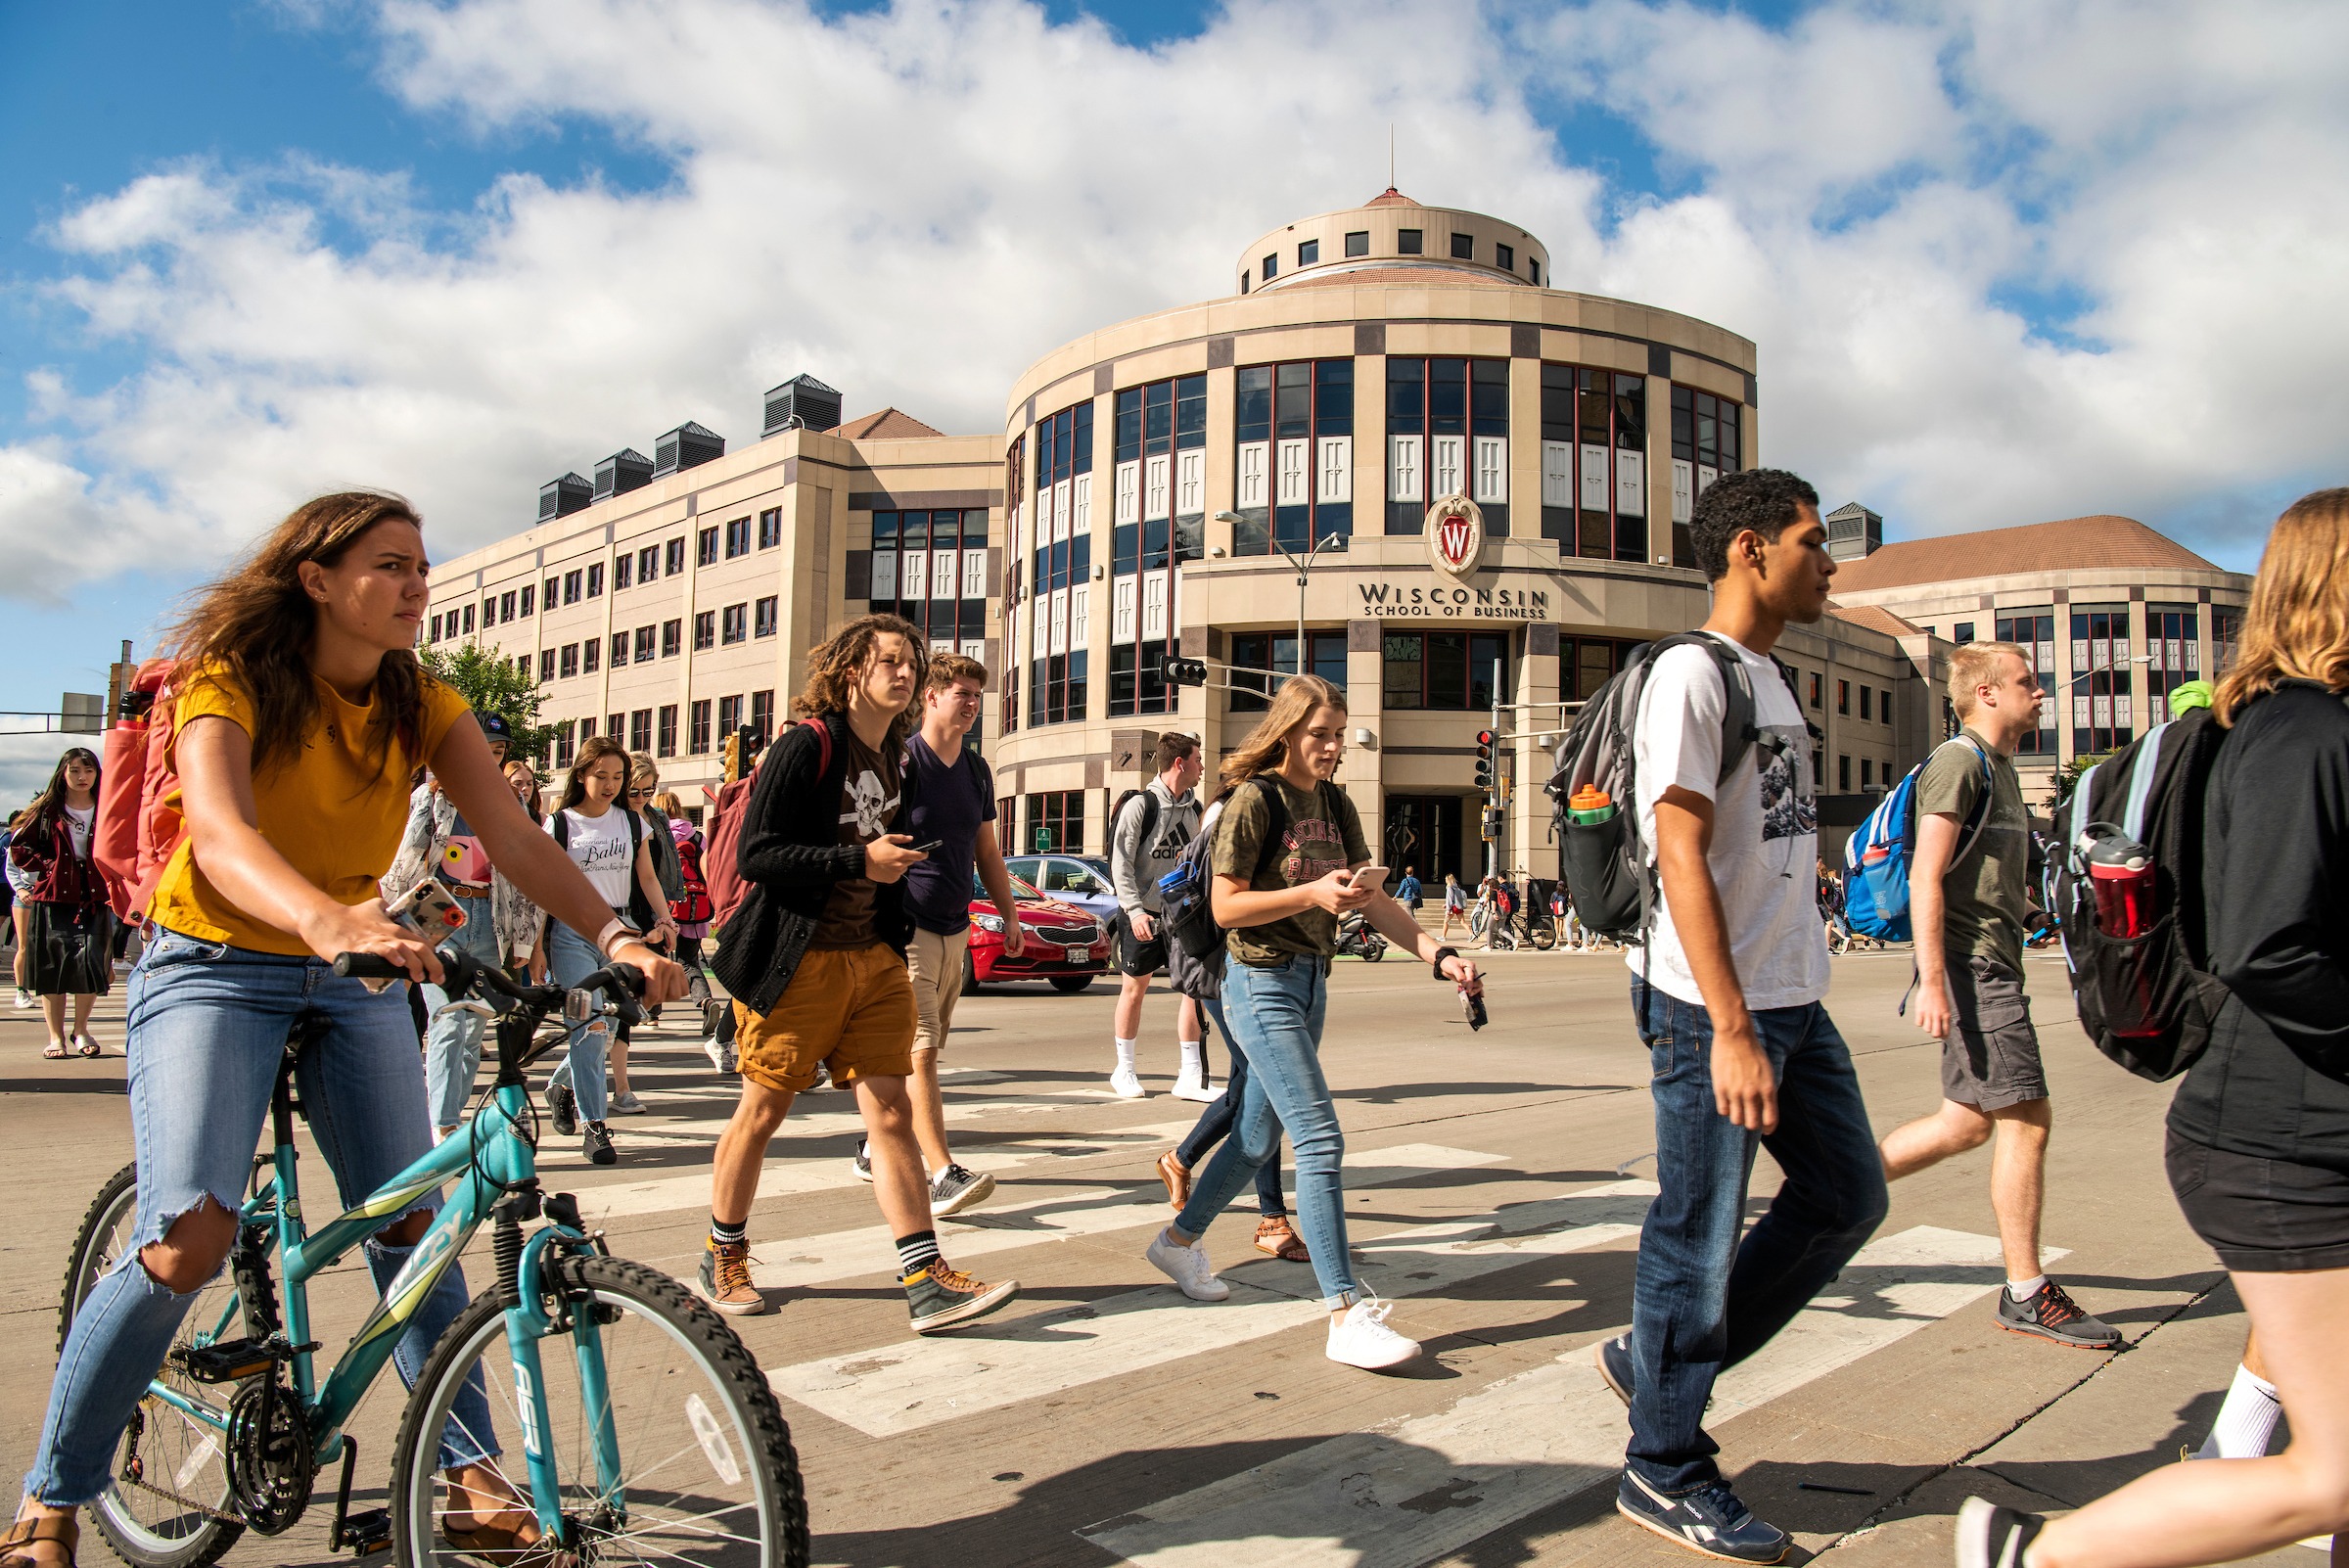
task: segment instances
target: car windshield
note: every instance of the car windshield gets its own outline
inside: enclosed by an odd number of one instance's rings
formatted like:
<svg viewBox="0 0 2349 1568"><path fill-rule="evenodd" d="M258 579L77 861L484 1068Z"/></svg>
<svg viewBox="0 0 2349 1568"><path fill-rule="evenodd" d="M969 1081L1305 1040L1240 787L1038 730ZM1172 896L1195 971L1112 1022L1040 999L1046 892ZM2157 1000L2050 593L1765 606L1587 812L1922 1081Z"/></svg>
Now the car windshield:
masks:
<svg viewBox="0 0 2349 1568"><path fill-rule="evenodd" d="M1052 856L1036 863L1035 878L1047 895L1057 896L1066 895L1091 896L1108 891L1107 870L1096 873L1088 862L1071 857Z"/></svg>
<svg viewBox="0 0 2349 1568"><path fill-rule="evenodd" d="M1041 899L1042 896L1036 888L1018 876L1013 874L1010 879L1015 899L1030 900ZM984 901L992 899L975 868L972 874L972 897L975 901Z"/></svg>

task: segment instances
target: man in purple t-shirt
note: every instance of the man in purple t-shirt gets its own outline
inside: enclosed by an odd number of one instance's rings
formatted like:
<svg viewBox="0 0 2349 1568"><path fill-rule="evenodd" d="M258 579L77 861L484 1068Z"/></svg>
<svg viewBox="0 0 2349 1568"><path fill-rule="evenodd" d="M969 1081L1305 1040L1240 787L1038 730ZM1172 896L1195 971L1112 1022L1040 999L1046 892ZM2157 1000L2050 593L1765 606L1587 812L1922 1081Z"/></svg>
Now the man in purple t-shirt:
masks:
<svg viewBox="0 0 2349 1568"><path fill-rule="evenodd" d="M995 828L996 804L990 768L963 740L980 715L988 674L980 663L948 652L930 659L919 728L908 738L902 770L910 798L912 842L941 845L906 874L904 903L915 927L905 954L917 1004L918 1023L908 1085L915 1130L931 1178L932 1213L942 1218L984 1202L995 1188L991 1176L973 1173L954 1162L948 1149L938 1065L963 980L974 866L999 911L1006 955L1021 956L1026 944ZM862 1148L855 1159L859 1176L870 1176Z"/></svg>

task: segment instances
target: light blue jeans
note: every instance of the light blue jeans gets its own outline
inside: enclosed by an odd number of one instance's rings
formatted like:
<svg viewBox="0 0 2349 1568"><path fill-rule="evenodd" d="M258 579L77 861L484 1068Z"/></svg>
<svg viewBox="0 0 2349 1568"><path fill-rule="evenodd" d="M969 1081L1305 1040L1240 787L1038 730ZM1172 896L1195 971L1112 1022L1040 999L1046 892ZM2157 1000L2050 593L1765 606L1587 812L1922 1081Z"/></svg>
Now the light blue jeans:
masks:
<svg viewBox="0 0 2349 1568"><path fill-rule="evenodd" d="M478 1075L486 1024L477 1012L449 1006L446 994L438 986L421 988L429 1017L424 1055L428 1100L437 1128L450 1130L460 1124ZM500 957L491 899L459 897L455 899L467 920L443 942L495 967ZM498 1007L503 998L485 998Z"/></svg>
<svg viewBox="0 0 2349 1568"><path fill-rule="evenodd" d="M570 1032L567 1057L549 1082L569 1085L576 1096L581 1123L605 1121L609 1108L606 1073L611 1038L609 1021L600 1015L583 1025L574 1026ZM584 939L560 922L549 921L547 958L551 980L569 988L605 965L605 959L588 939Z"/></svg>
<svg viewBox="0 0 2349 1568"><path fill-rule="evenodd" d="M1328 1309L1350 1307L1358 1296L1347 1245L1342 1184L1343 1133L1317 1055L1326 1010L1328 958L1297 955L1275 966L1259 967L1231 959L1225 969L1221 1002L1226 1033L1249 1066L1236 1123L1198 1179L1174 1225L1185 1234L1198 1237L1277 1154L1284 1128L1294 1150L1298 1232L1308 1247Z"/></svg>
<svg viewBox="0 0 2349 1568"><path fill-rule="evenodd" d="M131 977L128 997L128 1091L139 1183L136 1226L118 1263L93 1288L73 1319L60 1360L25 1494L53 1505L84 1505L105 1491L124 1429L195 1297L176 1295L147 1272L137 1254L208 1196L233 1214L243 1201L291 1025L303 1012L323 1013L334 1026L300 1057L296 1078L310 1129L348 1207L424 1156L433 1146L422 1073L407 997L395 987L374 994L316 958L264 954L159 930ZM397 1373L411 1387L432 1347L468 1301L462 1271L446 1269L394 1349ZM475 1462L498 1452L478 1366L442 1434L441 1465ZM386 1287L413 1250L368 1240L363 1249L378 1289ZM437 1191L418 1199L407 1213L438 1211Z"/></svg>

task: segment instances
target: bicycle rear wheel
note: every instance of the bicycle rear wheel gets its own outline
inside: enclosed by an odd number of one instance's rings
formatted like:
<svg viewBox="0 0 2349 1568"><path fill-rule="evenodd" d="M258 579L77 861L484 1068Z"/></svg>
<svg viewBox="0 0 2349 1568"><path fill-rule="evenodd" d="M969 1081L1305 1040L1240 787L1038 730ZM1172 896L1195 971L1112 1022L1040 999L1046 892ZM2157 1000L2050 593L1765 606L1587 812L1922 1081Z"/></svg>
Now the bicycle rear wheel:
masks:
<svg viewBox="0 0 2349 1568"><path fill-rule="evenodd" d="M90 1507L97 1528L114 1552L137 1568L202 1568L223 1556L245 1532L241 1523L219 1517L234 1508L220 1442L213 1431L152 1394L138 1405L114 1467L115 1482ZM70 1254L61 1301L59 1346L61 1351L74 1318L98 1278L119 1261L133 1234L137 1214L136 1165L123 1167L104 1183L86 1212ZM198 1294L174 1341L175 1346L243 1333L236 1293L224 1274ZM225 1412L225 1397L235 1389L205 1386L174 1373L167 1362L158 1378L186 1398Z"/></svg>
<svg viewBox="0 0 2349 1568"><path fill-rule="evenodd" d="M598 1257L568 1259L561 1266L567 1283L589 1297L564 1304L576 1318L596 1308L605 1391L620 1451L620 1491L610 1495L599 1475L591 1441L599 1411L583 1397L577 1336L565 1330L539 1342L540 1372L549 1417L543 1438L562 1488L561 1508L576 1550L594 1563L692 1564L700 1568L804 1568L810 1556L804 1493L789 1431L763 1374L729 1327L677 1281L641 1264ZM403 1415L392 1478L394 1557L412 1568L476 1562L444 1538L439 1524L449 1505L438 1472L439 1440L470 1371L480 1362L496 1431L474 1435L485 1450L512 1441L513 1449L490 1460L519 1497L530 1492L505 1317L493 1287L475 1299L438 1342Z"/></svg>

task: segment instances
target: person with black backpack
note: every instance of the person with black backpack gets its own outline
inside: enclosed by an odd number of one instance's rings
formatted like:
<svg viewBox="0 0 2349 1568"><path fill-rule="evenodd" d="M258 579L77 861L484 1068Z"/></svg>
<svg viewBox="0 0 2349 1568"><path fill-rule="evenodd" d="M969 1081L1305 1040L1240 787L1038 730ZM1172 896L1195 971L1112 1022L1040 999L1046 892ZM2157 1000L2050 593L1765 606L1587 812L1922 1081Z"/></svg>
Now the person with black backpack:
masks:
<svg viewBox="0 0 2349 1568"><path fill-rule="evenodd" d="M1942 1043L1942 1106L1889 1133L1879 1144L1887 1180L1896 1180L1991 1140L1996 1133L1990 1184L2008 1280L1996 1308L2000 1327L2073 1347L2107 1351L2120 1343L2120 1332L2080 1308L2040 1267L2041 1214L2051 1115L2049 1090L2021 970L2032 852L2029 815L2012 759L2014 747L2038 729L2044 697L2029 650L2012 642L1976 642L1956 650L1948 694L1964 733L1944 743L1928 758L1914 787L1914 842L1910 901L1915 955L1914 1023Z"/></svg>
<svg viewBox="0 0 2349 1568"><path fill-rule="evenodd" d="M2055 1521L1969 1498L1960 1511L1955 1544L1959 1568L2163 1568L2238 1560L2313 1536L2349 1530L2349 487L2307 494L2283 513L2266 545L2233 666L2221 679L2211 714L2224 732L2198 800L2200 833L2200 899L2209 974L2226 989L2197 1050L2167 1067L2186 1074L2167 1117L2166 1171L2187 1221L2229 1271L2291 1431L2283 1454L2167 1465ZM2195 890L2171 867L2169 885ZM2154 926L2179 911L2157 906Z"/></svg>
<svg viewBox="0 0 2349 1568"><path fill-rule="evenodd" d="M1882 1169L1848 1049L1823 1006L1829 964L1816 904L1817 821L1807 725L1789 678L1770 654L1787 624L1820 619L1834 569L1813 487L1789 472L1759 470L1722 476L1698 500L1690 524L1698 562L1714 584L1713 612L1695 636L1673 638L1642 671L1630 719L1628 779L1617 742L1607 796L1575 794L1574 822L1601 818L1647 849L1627 874L1638 897L1623 901L1616 867L1577 860L1579 826L1569 831L1569 870L1591 925L1638 944L1628 951L1635 1027L1650 1052L1660 1192L1643 1222L1630 1332L1595 1348L1600 1374L1630 1407L1632 1431L1616 1505L1631 1521L1701 1553L1753 1564L1780 1561L1791 1538L1751 1514L1723 1478L1702 1420L1718 1374L1758 1351L1830 1281L1880 1223L1888 1206ZM1745 1232L1746 1192L1758 1145L1769 1150L1785 1176L1767 1213ZM1616 712L1602 689L1567 740ZM1551 786L1587 782L1580 767Z"/></svg>
<svg viewBox="0 0 2349 1568"><path fill-rule="evenodd" d="M1204 771L1197 738L1176 731L1157 736L1152 754L1154 775L1144 786L1122 797L1112 810L1110 854L1113 887L1122 908L1114 945L1122 986L1113 1016L1114 1068L1110 1087L1123 1098L1145 1096L1136 1064L1142 1008L1153 976L1166 967L1168 957L1158 883L1199 829L1200 805L1194 788ZM1202 1013L1195 999L1183 995L1178 1001L1177 1026L1180 1067L1173 1092L1177 1098L1211 1102L1218 1093L1208 1081Z"/></svg>

